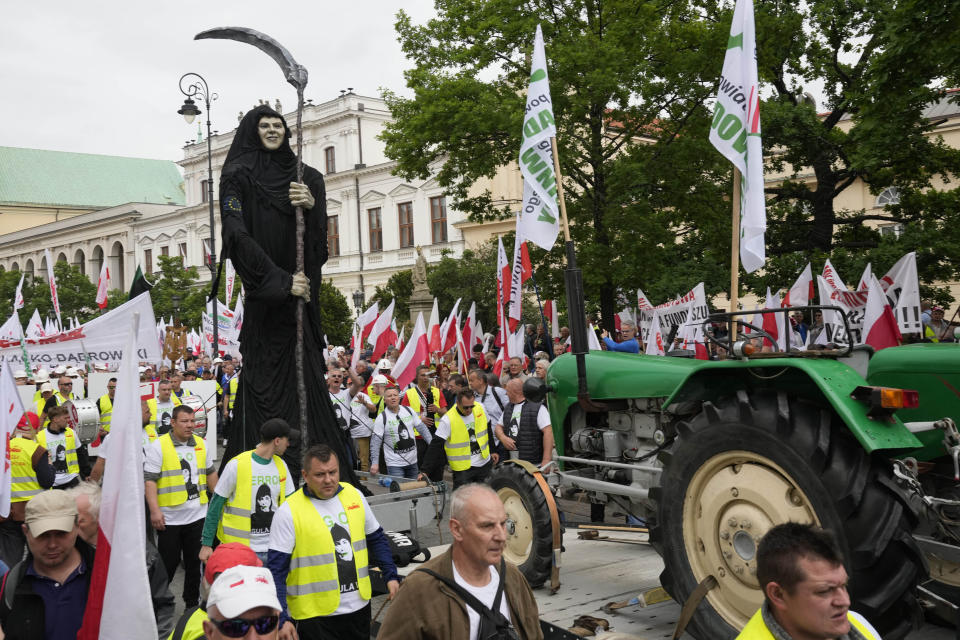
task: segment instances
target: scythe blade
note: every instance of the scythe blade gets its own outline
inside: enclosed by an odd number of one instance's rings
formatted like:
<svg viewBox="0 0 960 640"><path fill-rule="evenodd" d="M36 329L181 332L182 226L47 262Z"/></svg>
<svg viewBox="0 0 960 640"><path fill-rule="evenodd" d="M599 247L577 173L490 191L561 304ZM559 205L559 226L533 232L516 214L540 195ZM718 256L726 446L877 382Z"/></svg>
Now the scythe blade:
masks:
<svg viewBox="0 0 960 640"><path fill-rule="evenodd" d="M207 30L197 34L193 39L228 39L246 43L254 46L261 50L277 62L281 68L287 81L297 89L301 94L307 83L308 75L306 68L296 62L294 58L287 49L274 39L259 31L243 27L221 27Z"/></svg>

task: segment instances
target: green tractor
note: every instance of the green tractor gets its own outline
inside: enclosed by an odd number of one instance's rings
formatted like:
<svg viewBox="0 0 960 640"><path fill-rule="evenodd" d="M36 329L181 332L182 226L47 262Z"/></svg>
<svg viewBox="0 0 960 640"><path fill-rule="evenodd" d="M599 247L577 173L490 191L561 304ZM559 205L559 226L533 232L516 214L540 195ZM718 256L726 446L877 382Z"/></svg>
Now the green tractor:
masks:
<svg viewBox="0 0 960 640"><path fill-rule="evenodd" d="M550 366L545 384L529 381L524 390L530 400L547 399L556 442L557 466L547 477L553 492L585 492L593 502L608 504L649 524L651 543L665 561L660 583L675 600L683 604L700 584L715 579L687 629L698 639L733 638L763 601L756 576L756 544L771 527L787 521L814 522L834 532L845 554L854 609L863 613L887 639L904 638L922 615L917 596L919 583L955 601L960 589L960 435L953 420L960 418L960 344L916 344L879 350L863 347L751 354L750 339L767 334L757 327L748 335L741 314L714 314L703 324L736 322L735 340L706 335L733 356L715 361L602 352L560 356ZM507 507L509 537L506 555L523 569L532 585L542 585L551 571L551 524L541 489L518 465L504 464L495 471L492 483Z"/></svg>

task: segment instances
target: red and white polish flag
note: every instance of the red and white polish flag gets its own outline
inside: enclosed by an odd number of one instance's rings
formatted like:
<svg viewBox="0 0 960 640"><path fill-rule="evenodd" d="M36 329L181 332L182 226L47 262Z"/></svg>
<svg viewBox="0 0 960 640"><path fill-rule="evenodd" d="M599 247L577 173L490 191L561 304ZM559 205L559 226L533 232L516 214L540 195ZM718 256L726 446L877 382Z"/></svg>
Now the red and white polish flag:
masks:
<svg viewBox="0 0 960 640"><path fill-rule="evenodd" d="M124 462L106 465L103 481L97 548L82 626L77 636L78 640L156 640L157 630L152 606L144 606L151 602L151 593L144 556L145 539L144 486L142 476L143 454L142 448L140 391L135 333L131 330L125 338L124 356L117 374L117 386L113 410L114 424L109 442L111 460Z"/></svg>
<svg viewBox="0 0 960 640"><path fill-rule="evenodd" d="M110 275L106 260L104 260L101 269L98 280L96 296L96 303L100 309L104 309L108 303L108 298L107 294L109 283Z"/></svg>
<svg viewBox="0 0 960 640"><path fill-rule="evenodd" d="M396 380L399 387L403 389L415 379L417 367L428 360L430 350L423 321L422 314L418 314L414 330L409 340L397 360L391 371Z"/></svg>
<svg viewBox="0 0 960 640"><path fill-rule="evenodd" d="M429 348L431 352L437 352L441 351L442 344L441 333L441 328L439 322L438 300L434 296L433 307L430 315L428 333L428 338Z"/></svg>
<svg viewBox="0 0 960 640"><path fill-rule="evenodd" d="M876 277L871 274L867 298L862 334L864 343L870 345L876 350L899 345L902 340L902 336L885 294Z"/></svg>
<svg viewBox="0 0 960 640"><path fill-rule="evenodd" d="M12 481L9 446L9 439L12 435L20 418L24 415L24 410L11 369L12 364L8 361L2 364L2 370L0 370L0 406L2 410L0 414L0 459L5 460L0 475L0 516L5 518L9 516L11 497L11 487Z"/></svg>

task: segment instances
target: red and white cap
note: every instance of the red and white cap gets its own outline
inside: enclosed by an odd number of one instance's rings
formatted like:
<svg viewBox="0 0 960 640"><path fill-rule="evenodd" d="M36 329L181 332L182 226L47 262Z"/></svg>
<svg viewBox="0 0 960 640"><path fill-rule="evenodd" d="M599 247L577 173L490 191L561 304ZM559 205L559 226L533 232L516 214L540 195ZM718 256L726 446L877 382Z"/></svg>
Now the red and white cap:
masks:
<svg viewBox="0 0 960 640"><path fill-rule="evenodd" d="M220 574L212 585L207 600L207 607L215 606L220 615L226 618L235 618L252 609L260 607L268 607L279 612L281 609L271 571L267 568L239 565L226 570Z"/></svg>

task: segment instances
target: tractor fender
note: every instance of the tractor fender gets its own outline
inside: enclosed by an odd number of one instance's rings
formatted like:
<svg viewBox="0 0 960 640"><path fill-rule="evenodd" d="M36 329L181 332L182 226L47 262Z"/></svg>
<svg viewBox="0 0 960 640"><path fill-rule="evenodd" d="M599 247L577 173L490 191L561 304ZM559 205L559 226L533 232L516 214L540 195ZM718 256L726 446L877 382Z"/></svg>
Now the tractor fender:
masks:
<svg viewBox="0 0 960 640"><path fill-rule="evenodd" d="M685 403L708 401L735 394L739 391L782 391L823 406L829 406L846 425L868 454L877 451L896 451L900 453L921 448L923 443L905 427L901 419L895 415L888 421L867 416L868 406L850 396L855 388L869 383L854 369L841 361L829 358L767 358L751 360L705 361L690 373L667 399L664 405L667 411L674 411Z"/></svg>

